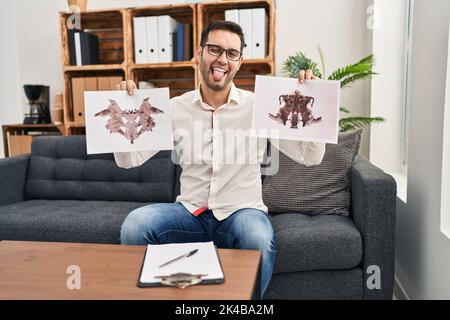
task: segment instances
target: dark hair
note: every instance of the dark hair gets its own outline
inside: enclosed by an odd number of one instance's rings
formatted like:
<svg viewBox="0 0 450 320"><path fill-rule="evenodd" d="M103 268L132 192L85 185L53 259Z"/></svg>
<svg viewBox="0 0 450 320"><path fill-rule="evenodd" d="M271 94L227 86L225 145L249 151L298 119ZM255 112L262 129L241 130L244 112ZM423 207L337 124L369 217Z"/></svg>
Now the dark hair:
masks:
<svg viewBox="0 0 450 320"><path fill-rule="evenodd" d="M211 31L216 30L225 30L229 31L238 35L241 41L241 46L240 51L242 52L243 49L245 44L244 35L241 27L239 24L229 21L220 20L216 20L209 23L202 31L200 45L203 47L206 43L208 40L208 36Z"/></svg>

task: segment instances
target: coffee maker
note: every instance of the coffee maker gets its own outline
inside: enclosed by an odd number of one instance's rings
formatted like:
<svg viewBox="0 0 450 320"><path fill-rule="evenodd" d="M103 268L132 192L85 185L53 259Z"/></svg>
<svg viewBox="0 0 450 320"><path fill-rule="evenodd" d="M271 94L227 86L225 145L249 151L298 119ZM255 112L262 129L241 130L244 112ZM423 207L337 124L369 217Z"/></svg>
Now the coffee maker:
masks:
<svg viewBox="0 0 450 320"><path fill-rule="evenodd" d="M26 124L47 124L51 123L50 110L49 90L50 88L49 86L39 85L23 85L25 94L29 102L30 111L25 116L23 123Z"/></svg>

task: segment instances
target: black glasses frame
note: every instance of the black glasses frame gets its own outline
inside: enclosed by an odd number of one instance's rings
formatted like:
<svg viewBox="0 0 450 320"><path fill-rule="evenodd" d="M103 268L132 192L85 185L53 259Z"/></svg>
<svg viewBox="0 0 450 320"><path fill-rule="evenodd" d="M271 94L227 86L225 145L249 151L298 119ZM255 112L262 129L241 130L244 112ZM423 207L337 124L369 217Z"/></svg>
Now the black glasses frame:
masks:
<svg viewBox="0 0 450 320"><path fill-rule="evenodd" d="M202 46L202 48L207 47L208 53L213 56L220 57L223 53L224 51L226 54L226 58L231 61L239 61L242 56L242 52L239 51L234 49L225 49L217 45L210 44L206 44ZM235 59L229 57L230 52L231 53L239 53L239 57ZM215 48L220 50L220 53L218 54L211 52L210 48Z"/></svg>

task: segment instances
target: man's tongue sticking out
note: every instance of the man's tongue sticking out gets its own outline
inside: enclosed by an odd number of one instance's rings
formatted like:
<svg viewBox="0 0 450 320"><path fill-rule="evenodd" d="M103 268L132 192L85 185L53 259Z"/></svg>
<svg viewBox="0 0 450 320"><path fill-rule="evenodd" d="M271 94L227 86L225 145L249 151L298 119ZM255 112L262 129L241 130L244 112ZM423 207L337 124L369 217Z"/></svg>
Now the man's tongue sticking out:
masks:
<svg viewBox="0 0 450 320"><path fill-rule="evenodd" d="M224 77L226 72L225 70L221 68L213 67L212 70L213 80L216 81L221 81Z"/></svg>

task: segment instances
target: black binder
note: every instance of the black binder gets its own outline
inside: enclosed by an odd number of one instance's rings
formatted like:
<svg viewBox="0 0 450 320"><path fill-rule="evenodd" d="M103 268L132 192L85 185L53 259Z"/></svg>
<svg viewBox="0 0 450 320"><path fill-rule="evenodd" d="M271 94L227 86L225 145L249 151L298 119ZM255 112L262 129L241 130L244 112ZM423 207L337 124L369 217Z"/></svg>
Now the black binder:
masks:
<svg viewBox="0 0 450 320"><path fill-rule="evenodd" d="M76 55L75 32L80 34L81 64L84 65L99 64L99 41L98 37L94 35L80 30L73 30L68 30L68 40L70 55L70 65L77 65Z"/></svg>

